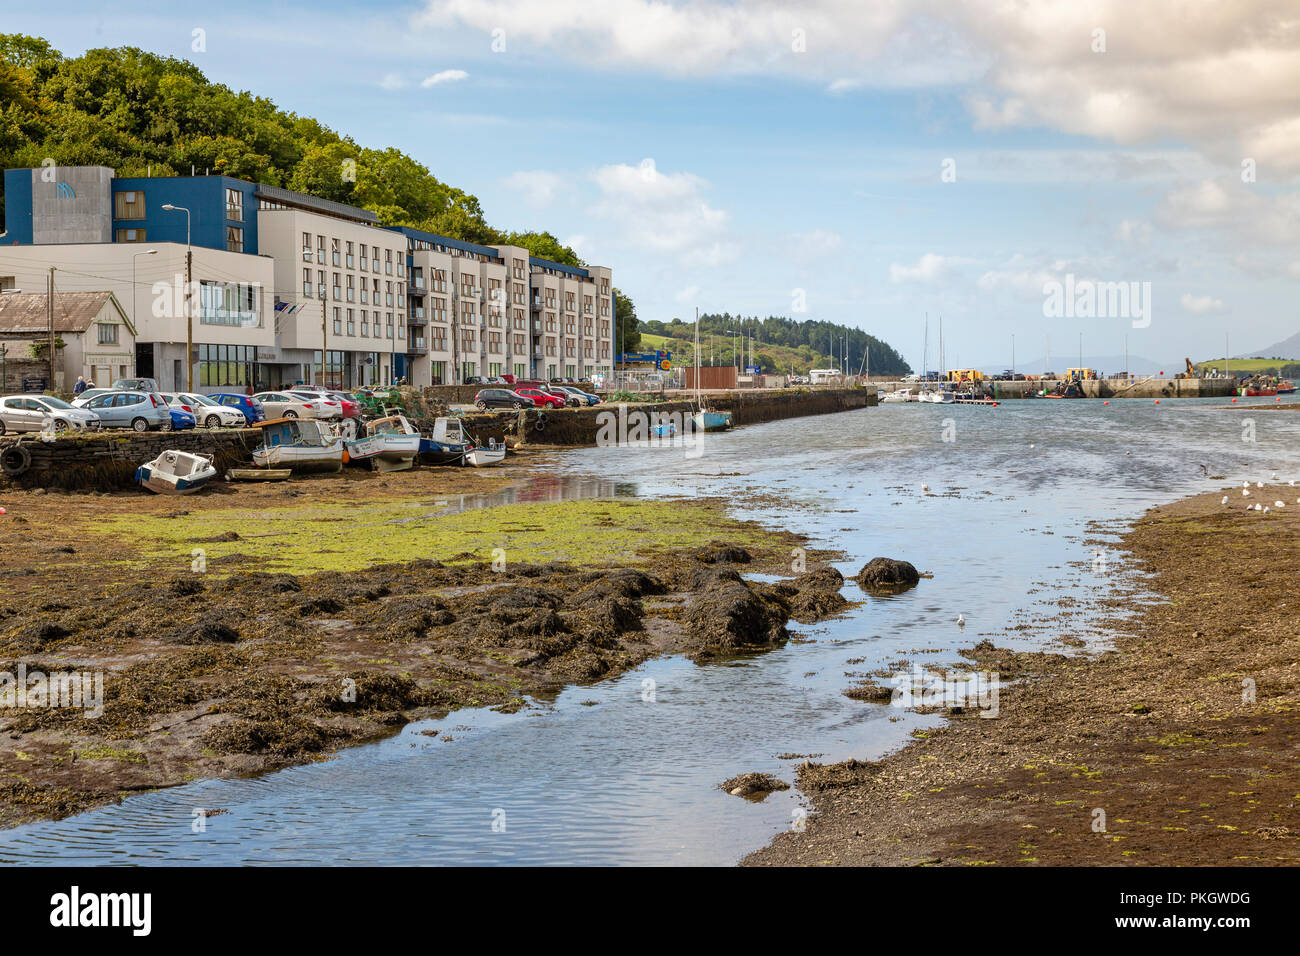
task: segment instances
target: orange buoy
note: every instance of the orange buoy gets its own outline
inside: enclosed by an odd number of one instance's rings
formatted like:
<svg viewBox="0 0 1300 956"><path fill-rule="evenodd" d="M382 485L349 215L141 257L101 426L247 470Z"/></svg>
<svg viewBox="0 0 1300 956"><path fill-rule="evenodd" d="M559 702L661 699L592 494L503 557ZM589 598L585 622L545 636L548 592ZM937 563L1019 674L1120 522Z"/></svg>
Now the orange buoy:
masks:
<svg viewBox="0 0 1300 956"><path fill-rule="evenodd" d="M1160 400L1156 399L1155 402L1156 405L1160 404Z"/></svg>
<svg viewBox="0 0 1300 956"><path fill-rule="evenodd" d="M1103 402L1104 405L1109 405L1109 401L1108 400Z"/></svg>

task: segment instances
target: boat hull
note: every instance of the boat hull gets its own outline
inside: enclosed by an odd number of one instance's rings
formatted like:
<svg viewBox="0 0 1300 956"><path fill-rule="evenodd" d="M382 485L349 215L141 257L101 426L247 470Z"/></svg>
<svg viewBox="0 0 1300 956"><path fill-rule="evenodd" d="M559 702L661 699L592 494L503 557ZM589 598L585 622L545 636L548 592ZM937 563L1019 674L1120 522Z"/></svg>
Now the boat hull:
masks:
<svg viewBox="0 0 1300 956"><path fill-rule="evenodd" d="M692 417L696 430L707 432L722 431L732 428L732 412L701 411L695 413Z"/></svg>
<svg viewBox="0 0 1300 956"><path fill-rule="evenodd" d="M263 468L288 468L295 472L337 472L342 470L344 448L341 440L332 446L276 446L269 448L260 447L252 453L254 463Z"/></svg>
<svg viewBox="0 0 1300 956"><path fill-rule="evenodd" d="M191 476L181 477L160 472L148 465L142 465L136 470L136 481L142 487L154 493L166 495L185 495L195 493L208 483L217 474L215 469Z"/></svg>
<svg viewBox="0 0 1300 956"><path fill-rule="evenodd" d="M506 450L504 446L499 446L495 448L480 447L467 450L462 457L465 464L474 467L486 467L500 463L505 457Z"/></svg>
<svg viewBox="0 0 1300 956"><path fill-rule="evenodd" d="M397 470L411 467L420 449L421 440L419 435L400 435L384 434L371 436L346 443L349 459L355 461L370 462L373 468L383 471Z"/></svg>
<svg viewBox="0 0 1300 956"><path fill-rule="evenodd" d="M418 460L421 464L432 465L446 465L457 464L461 462L466 452L466 446L462 444L443 442L432 439L422 438L419 443Z"/></svg>

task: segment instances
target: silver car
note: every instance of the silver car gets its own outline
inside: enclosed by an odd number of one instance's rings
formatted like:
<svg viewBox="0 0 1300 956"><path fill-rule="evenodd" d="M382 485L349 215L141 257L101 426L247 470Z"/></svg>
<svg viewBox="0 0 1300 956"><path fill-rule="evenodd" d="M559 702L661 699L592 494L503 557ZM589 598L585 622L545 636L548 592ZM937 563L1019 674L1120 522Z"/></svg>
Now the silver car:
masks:
<svg viewBox="0 0 1300 956"><path fill-rule="evenodd" d="M84 407L98 415L102 427L128 427L139 432L154 429L169 431L172 426L170 408L160 394L151 392L115 390L93 397Z"/></svg>
<svg viewBox="0 0 1300 956"><path fill-rule="evenodd" d="M8 395L0 399L0 436L7 432L39 431L46 427L46 421L54 431L59 432L69 429L82 429L96 427L100 417L94 412L76 407L56 397L36 394Z"/></svg>

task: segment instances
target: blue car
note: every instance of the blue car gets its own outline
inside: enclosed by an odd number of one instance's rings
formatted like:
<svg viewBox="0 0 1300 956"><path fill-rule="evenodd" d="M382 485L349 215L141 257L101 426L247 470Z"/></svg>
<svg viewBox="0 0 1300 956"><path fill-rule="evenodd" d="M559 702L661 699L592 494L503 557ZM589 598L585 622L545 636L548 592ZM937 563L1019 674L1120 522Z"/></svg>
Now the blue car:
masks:
<svg viewBox="0 0 1300 956"><path fill-rule="evenodd" d="M243 413L249 426L266 419L265 411L261 401L254 397L235 393L217 393L207 396L223 406L235 407Z"/></svg>
<svg viewBox="0 0 1300 956"><path fill-rule="evenodd" d="M197 421L194 415L181 409L173 408L169 407L171 419L171 427L173 431L196 428Z"/></svg>

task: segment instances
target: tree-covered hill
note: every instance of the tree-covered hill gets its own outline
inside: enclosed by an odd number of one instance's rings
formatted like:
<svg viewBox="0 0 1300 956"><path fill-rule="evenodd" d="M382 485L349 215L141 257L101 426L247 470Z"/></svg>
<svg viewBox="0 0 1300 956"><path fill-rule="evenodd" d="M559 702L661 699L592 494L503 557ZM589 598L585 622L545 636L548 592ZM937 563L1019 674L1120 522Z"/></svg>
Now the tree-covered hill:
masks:
<svg viewBox="0 0 1300 956"><path fill-rule="evenodd" d="M0 166L13 169L40 165L47 157L62 165L103 165L113 167L119 176L186 175L193 169L288 188L370 209L387 225L407 225L466 241L517 244L540 256L574 266L582 264L576 254L548 232L505 232L486 223L477 197L440 181L429 169L397 149L366 148L315 121L280 109L268 99L210 82L193 63L129 47L90 50L78 57L65 57L43 39L17 34L0 34Z"/></svg>

